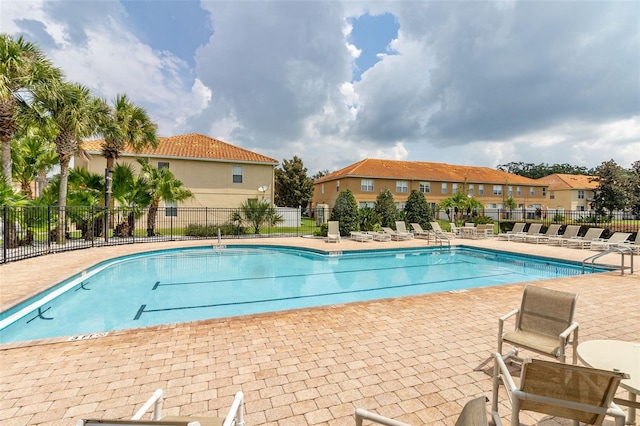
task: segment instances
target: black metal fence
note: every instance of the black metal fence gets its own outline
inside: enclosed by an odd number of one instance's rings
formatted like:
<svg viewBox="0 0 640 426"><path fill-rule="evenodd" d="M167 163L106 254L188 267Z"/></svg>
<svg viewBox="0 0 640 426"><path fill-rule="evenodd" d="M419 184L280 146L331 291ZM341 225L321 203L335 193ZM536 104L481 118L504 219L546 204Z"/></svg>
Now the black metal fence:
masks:
<svg viewBox="0 0 640 426"><path fill-rule="evenodd" d="M320 236L322 232L322 224L330 218L331 210L324 208L312 213L312 217L303 217L301 209L291 208L275 208L280 221L273 223L259 211L248 217L236 208L198 208L164 207L156 210L148 208L144 209L85 207L68 207L62 211L56 206L33 207L14 207L2 206L0 212L0 264L42 255L91 247L195 239L212 239ZM583 224L580 234L584 234L588 228L596 226L606 229L601 237L606 238L614 232L630 232L633 239L640 226L640 220L623 211L602 217L589 211L546 210L534 209L486 209L469 215L441 211L436 213L436 218L442 222L462 222L469 221L498 223L497 231L510 230L515 222L543 223L543 232L549 224L555 223L563 225L574 224Z"/></svg>

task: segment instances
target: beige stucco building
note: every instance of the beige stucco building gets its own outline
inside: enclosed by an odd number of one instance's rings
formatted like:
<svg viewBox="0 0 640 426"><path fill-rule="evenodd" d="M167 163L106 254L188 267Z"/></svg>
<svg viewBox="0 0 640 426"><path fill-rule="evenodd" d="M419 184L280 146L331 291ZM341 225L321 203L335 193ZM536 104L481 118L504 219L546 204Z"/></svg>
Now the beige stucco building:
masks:
<svg viewBox="0 0 640 426"><path fill-rule="evenodd" d="M403 161L372 159L365 159L316 180L314 186L314 194L310 204L313 210L319 205L325 204L332 208L338 195L341 190L351 190L360 207L373 206L381 190L386 188L392 193L398 208L403 208L410 193L414 190L424 193L426 199L433 206L459 192L472 196L478 200L488 209L502 209L508 197L512 195L519 209L546 209L546 195L547 183L485 167L470 166L416 161Z"/></svg>
<svg viewBox="0 0 640 426"><path fill-rule="evenodd" d="M194 198L181 203L179 207L198 207L237 208L242 203L251 198L272 202L274 198L274 186L275 168L278 164L277 160L221 141L201 134L188 134L159 138L158 148L147 148L137 154L127 145L116 162L131 164L137 172L140 167L135 159L143 157L149 158L151 164L157 167L168 167L177 179L183 182L184 186L193 192ZM103 140L90 140L82 142L82 148L91 156L90 161L77 155L74 166L85 168L94 173L105 174L106 160L102 155L101 145Z"/></svg>
<svg viewBox="0 0 640 426"><path fill-rule="evenodd" d="M598 187L598 182L594 181L592 176L582 175L560 174L551 174L537 180L548 185L548 208L554 210L586 211L593 210L592 204L594 197L594 190Z"/></svg>

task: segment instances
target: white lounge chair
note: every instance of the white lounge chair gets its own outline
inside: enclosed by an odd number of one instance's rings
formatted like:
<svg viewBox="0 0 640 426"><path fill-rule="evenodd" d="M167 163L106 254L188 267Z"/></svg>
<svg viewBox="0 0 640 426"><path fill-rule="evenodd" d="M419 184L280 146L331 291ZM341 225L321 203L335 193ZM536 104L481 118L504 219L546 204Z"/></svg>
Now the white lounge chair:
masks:
<svg viewBox="0 0 640 426"><path fill-rule="evenodd" d="M350 234L352 239L356 241L361 242L373 241L373 235L368 233L356 231L351 231Z"/></svg>
<svg viewBox="0 0 640 426"><path fill-rule="evenodd" d="M388 227L382 227L384 233L388 234L392 240L398 241L403 240L407 240L411 237L409 237L405 234L403 234L392 229Z"/></svg>
<svg viewBox="0 0 640 426"><path fill-rule="evenodd" d="M116 425L139 426L155 425L174 426L206 426L210 425L229 426L244 426L244 396L242 390L236 393L230 409L225 418L182 416L162 416L162 411L163 393L162 389L158 389L153 394L130 420L90 419L77 420L76 426L105 426ZM147 414L152 407L151 420L144 420L143 417Z"/></svg>
<svg viewBox="0 0 640 426"><path fill-rule="evenodd" d="M460 232L459 229L454 222L450 222L450 227L451 231L456 237L460 236Z"/></svg>
<svg viewBox="0 0 640 426"><path fill-rule="evenodd" d="M525 242L527 236L535 236L542 235L540 232L542 225L541 223L531 223L528 228L526 232L515 234L511 237L510 241Z"/></svg>
<svg viewBox="0 0 640 426"><path fill-rule="evenodd" d="M547 237L547 244L552 246L554 245L563 246L567 240L577 237L581 227L580 225L567 225L562 235Z"/></svg>
<svg viewBox="0 0 640 426"><path fill-rule="evenodd" d="M326 242L336 242L340 243L341 239L339 228L339 222L337 221L329 221L328 224L328 231L327 235Z"/></svg>
<svg viewBox="0 0 640 426"><path fill-rule="evenodd" d="M454 233L444 231L439 224L440 223L433 221L435 222L430 222L430 224L434 233L436 237L447 239L451 239L456 237Z"/></svg>
<svg viewBox="0 0 640 426"><path fill-rule="evenodd" d="M429 239L429 231L425 231L421 226L419 223L411 223L410 225L413 230L413 233L416 238L420 238Z"/></svg>
<svg viewBox="0 0 640 426"><path fill-rule="evenodd" d="M599 240L600 236L605 229L599 228L589 228L583 237L579 237L571 238L565 241L565 244L567 247L584 249L590 247L592 241Z"/></svg>
<svg viewBox="0 0 640 426"><path fill-rule="evenodd" d="M633 241L629 242L619 243L615 245L618 247L623 247L630 248L633 252L635 254L640 254L640 229L636 232L636 236Z"/></svg>
<svg viewBox="0 0 640 426"><path fill-rule="evenodd" d="M405 221L396 221L395 223L396 227L396 231L406 239L412 239L414 238L414 234L407 230Z"/></svg>
<svg viewBox="0 0 640 426"><path fill-rule="evenodd" d="M549 237L553 237L557 235L561 226L562 225L556 224L551 224L547 229L545 233L541 235L527 235L525 238L525 242L538 244L547 242Z"/></svg>
<svg viewBox="0 0 640 426"><path fill-rule="evenodd" d="M526 223L522 222L519 222L515 223L512 230L502 233L497 234L498 240L505 240L510 241L511 239L514 235L518 235L525 232L524 231L524 230Z"/></svg>
<svg viewBox="0 0 640 426"><path fill-rule="evenodd" d="M606 250L618 244L624 243L631 234L631 233L616 232L611 235L609 239L605 240L595 240L591 241L590 246L590 250Z"/></svg>
<svg viewBox="0 0 640 426"><path fill-rule="evenodd" d="M391 241L392 238L390 234L386 232L382 231L370 231L372 232L368 232L368 234L372 235L374 241L384 242Z"/></svg>

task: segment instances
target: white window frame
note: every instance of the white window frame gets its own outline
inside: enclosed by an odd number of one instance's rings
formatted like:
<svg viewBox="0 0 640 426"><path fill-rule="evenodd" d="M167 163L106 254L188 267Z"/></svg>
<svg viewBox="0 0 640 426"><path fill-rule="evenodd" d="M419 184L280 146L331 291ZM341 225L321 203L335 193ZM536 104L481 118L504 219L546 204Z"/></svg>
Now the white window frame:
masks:
<svg viewBox="0 0 640 426"><path fill-rule="evenodd" d="M496 196L501 196L502 194L502 189L503 191L502 185L493 185L493 195Z"/></svg>
<svg viewBox="0 0 640 426"><path fill-rule="evenodd" d="M452 183L452 194L456 194L458 193L458 189L459 189L458 183Z"/></svg>
<svg viewBox="0 0 640 426"><path fill-rule="evenodd" d="M474 184L470 184L468 188L468 195L473 197L474 195Z"/></svg>
<svg viewBox="0 0 640 426"><path fill-rule="evenodd" d="M408 181L396 181L396 193L407 193L408 191Z"/></svg>
<svg viewBox="0 0 640 426"><path fill-rule="evenodd" d="M420 192L426 194L430 193L430 182L420 182L419 187Z"/></svg>
<svg viewBox="0 0 640 426"><path fill-rule="evenodd" d="M479 196L484 195L484 184L479 184L478 193Z"/></svg>
<svg viewBox="0 0 640 426"><path fill-rule="evenodd" d="M448 192L448 184L446 183L441 183L441 194L447 194Z"/></svg>
<svg viewBox="0 0 640 426"><path fill-rule="evenodd" d="M529 196L533 196L531 197L535 196L535 189L534 187L530 187L529 194Z"/></svg>
<svg viewBox="0 0 640 426"><path fill-rule="evenodd" d="M522 194L521 187L517 186L516 189L516 194L519 198Z"/></svg>
<svg viewBox="0 0 640 426"><path fill-rule="evenodd" d="M240 184L244 182L243 173L243 166L232 166L232 183L236 183Z"/></svg>
<svg viewBox="0 0 640 426"><path fill-rule="evenodd" d="M361 192L373 192L374 190L374 183L373 179L361 179Z"/></svg>

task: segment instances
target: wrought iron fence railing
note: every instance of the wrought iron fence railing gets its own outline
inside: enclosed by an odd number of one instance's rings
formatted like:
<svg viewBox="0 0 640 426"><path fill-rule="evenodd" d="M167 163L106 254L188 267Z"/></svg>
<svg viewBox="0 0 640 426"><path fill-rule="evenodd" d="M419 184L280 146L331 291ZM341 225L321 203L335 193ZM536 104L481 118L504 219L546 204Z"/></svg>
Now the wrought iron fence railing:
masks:
<svg viewBox="0 0 640 426"><path fill-rule="evenodd" d="M300 208L275 208L280 221L271 223L265 213L254 212L248 216L237 208L198 208L170 207L137 209L129 208L67 207L62 211L56 206L33 206L17 207L1 206L0 211L0 264L42 255L91 247L191 239L240 238L306 236L320 236L322 231L321 225L331 218L331 210L325 207L311 212L311 217L304 217ZM497 224L498 232L509 231L515 222L539 222L543 224L543 230L552 223L564 225L573 224L582 224L581 235L590 227L598 226L606 229L602 236L606 238L614 232L625 232L636 233L640 227L640 218L622 212L604 216L600 216L591 211L545 210L537 209L486 209L481 212L474 212L469 214L439 211L434 215L442 222L475 220L492 221Z"/></svg>

